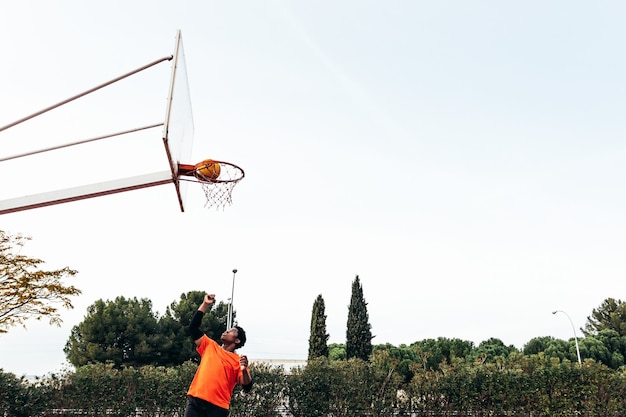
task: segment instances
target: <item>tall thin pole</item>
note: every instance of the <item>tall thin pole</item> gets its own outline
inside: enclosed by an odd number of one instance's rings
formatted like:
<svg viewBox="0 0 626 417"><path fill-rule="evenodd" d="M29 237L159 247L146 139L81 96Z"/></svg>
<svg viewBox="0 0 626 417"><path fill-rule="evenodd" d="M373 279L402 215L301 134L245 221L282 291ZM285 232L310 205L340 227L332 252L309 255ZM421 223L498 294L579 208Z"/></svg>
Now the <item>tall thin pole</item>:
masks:
<svg viewBox="0 0 626 417"><path fill-rule="evenodd" d="M46 152L82 144L104 139L110 138L149 129L163 125L163 123L158 123L147 126L123 131L115 133L97 137L74 142L64 144L19 154L7 157L0 158L0 162L11 160Z"/></svg>
<svg viewBox="0 0 626 417"><path fill-rule="evenodd" d="M576 333L575 327L571 318L565 311L559 310L557 310L552 312L552 314L555 314L559 312L565 314L570 322L574 335L575 343L577 354L577 356L579 364L582 364L581 358L578 341Z"/></svg>
<svg viewBox="0 0 626 417"><path fill-rule="evenodd" d="M233 269L232 273L233 271L232 285L230 302L228 312L227 328L229 329L232 328L233 324L233 309L234 292L235 280L235 276L237 272L237 269Z"/></svg>
<svg viewBox="0 0 626 417"><path fill-rule="evenodd" d="M231 300L232 299L228 298L227 319L227 321L226 325L228 331L231 327L230 319L231 315Z"/></svg>
<svg viewBox="0 0 626 417"><path fill-rule="evenodd" d="M56 108L103 88L121 80L144 70L165 61L169 61L173 59L173 56L167 56L154 61L137 69L90 89L86 91L71 97L37 112L4 126L0 127L0 132L15 126Z"/></svg>

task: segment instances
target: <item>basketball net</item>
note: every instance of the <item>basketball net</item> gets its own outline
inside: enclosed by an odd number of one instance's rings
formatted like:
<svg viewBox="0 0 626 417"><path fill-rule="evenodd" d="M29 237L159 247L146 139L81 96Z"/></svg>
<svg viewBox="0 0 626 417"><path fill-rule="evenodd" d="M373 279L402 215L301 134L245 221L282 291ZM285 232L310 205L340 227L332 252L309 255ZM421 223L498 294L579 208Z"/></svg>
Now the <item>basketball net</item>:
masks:
<svg viewBox="0 0 626 417"><path fill-rule="evenodd" d="M219 175L215 178L204 175L201 171L202 166L198 165L194 170L193 175L198 179L206 198L204 208L211 208L222 209L232 204L232 192L235 186L245 175L244 171L239 167L231 163L220 161L212 161L219 164Z"/></svg>

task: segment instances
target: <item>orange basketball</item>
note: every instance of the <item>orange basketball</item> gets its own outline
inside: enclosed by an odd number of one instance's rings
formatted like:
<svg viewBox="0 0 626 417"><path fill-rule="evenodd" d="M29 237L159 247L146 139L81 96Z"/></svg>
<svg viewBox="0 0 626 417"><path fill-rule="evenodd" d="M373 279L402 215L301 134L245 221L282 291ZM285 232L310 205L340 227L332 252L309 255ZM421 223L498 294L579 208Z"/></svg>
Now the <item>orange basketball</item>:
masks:
<svg viewBox="0 0 626 417"><path fill-rule="evenodd" d="M221 169L219 163L213 160L205 160L195 165L196 172L202 177L209 180L215 180L219 177Z"/></svg>

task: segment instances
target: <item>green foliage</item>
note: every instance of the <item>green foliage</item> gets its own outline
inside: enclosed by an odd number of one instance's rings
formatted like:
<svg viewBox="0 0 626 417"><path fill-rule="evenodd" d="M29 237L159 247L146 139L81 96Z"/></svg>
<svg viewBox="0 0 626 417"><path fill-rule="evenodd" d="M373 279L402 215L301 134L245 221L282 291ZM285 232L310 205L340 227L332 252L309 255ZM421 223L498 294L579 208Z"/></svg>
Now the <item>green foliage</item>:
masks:
<svg viewBox="0 0 626 417"><path fill-rule="evenodd" d="M597 309L593 309L591 316L587 317L587 322L582 330L585 336L592 336L603 330L614 330L621 336L626 336L626 303L622 301L611 298L607 298Z"/></svg>
<svg viewBox="0 0 626 417"><path fill-rule="evenodd" d="M325 358L317 358L307 362L307 367L301 368L295 368L289 377L287 389L288 403L288 408L294 417L316 417L328 415L330 410L330 398L333 387L332 379L334 375L331 371L330 362Z"/></svg>
<svg viewBox="0 0 626 417"><path fill-rule="evenodd" d="M117 369L111 364L90 364L76 368L75 373L67 375L64 388L64 408L79 409L88 414L102 415L127 416L137 408L136 395L138 378L134 368ZM85 398L89 398L91 400L86 403Z"/></svg>
<svg viewBox="0 0 626 417"><path fill-rule="evenodd" d="M327 343L329 336L326 332L326 325L325 304L321 294L317 296L313 306L311 321L309 342L308 359L313 359L319 357L329 357L329 349Z"/></svg>
<svg viewBox="0 0 626 417"><path fill-rule="evenodd" d="M178 365L189 360L200 361L189 332L188 326L192 317L203 300L205 293L201 291L193 291L181 294L179 301L171 303L167 308L164 315L159 320L160 343L158 364L164 366ZM220 344L220 336L226 328L228 305L221 302L216 305L211 305L211 309L204 316L200 328L211 338ZM235 312L232 317L236 317Z"/></svg>
<svg viewBox="0 0 626 417"><path fill-rule="evenodd" d="M188 324L203 299L205 292L193 291L181 295L179 302L173 302L166 310L164 316L159 319L153 311L151 301L144 299L118 297L113 301L99 300L87 308L87 314L81 323L74 327L64 349L69 362L77 367L89 364L102 363L112 363L115 367L152 365L159 366L179 365L189 360L199 360L189 333ZM204 315L201 328L210 337L219 342L220 336L226 327L227 304L219 303Z"/></svg>
<svg viewBox="0 0 626 417"><path fill-rule="evenodd" d="M294 417L316 417L330 415L341 417L360 415L382 416L437 415L461 415L614 416L626 414L626 368L614 369L588 358L581 367L577 362L546 357L543 353L526 355L516 351L483 363L456 357L441 363L438 369L424 369L420 362L411 362L412 379L406 383L399 369L402 360L393 354L393 348L375 349L368 362L357 358L340 361L318 358L288 374L282 368L255 363L250 367L256 384L251 393L244 393L236 387L231 406L231 417L278 417L278 411L286 405ZM196 369L196 363L187 362L179 366L167 367L116 368L110 364L88 365L34 382L0 371L0 415L12 417L53 415L52 410L67 410L64 415L121 416L137 415L136 411L147 417L165 417L182 416L185 405L185 395Z"/></svg>
<svg viewBox="0 0 626 417"><path fill-rule="evenodd" d="M473 415L499 415L508 414L553 416L558 415L618 415L626 409L622 391L626 386L623 372L611 372L603 365L589 361L585 367L578 366L577 362L561 362L556 358L546 358L542 355L527 356L512 351L507 358L502 357L497 361L480 364L457 360L448 365L443 365L439 371L425 370L417 365L414 379L404 387L406 395L415 399L413 411L424 413L449 413L460 410Z"/></svg>
<svg viewBox="0 0 626 417"><path fill-rule="evenodd" d="M100 300L88 307L88 313L83 321L73 328L69 339L64 350L70 363L77 367L92 363L112 363L118 368L123 365L130 366L139 366L157 363L159 340L159 335L156 318L152 311L151 301L147 299L138 300L135 298L129 299L119 296L113 302Z"/></svg>
<svg viewBox="0 0 626 417"><path fill-rule="evenodd" d="M41 415L51 408L59 396L60 392L58 388L57 380L55 376L51 375L47 378L30 381L23 377L19 378L10 373L5 373L0 368L0 415L10 417L27 417Z"/></svg>
<svg viewBox="0 0 626 417"><path fill-rule="evenodd" d="M328 345L329 350L329 354L328 356L329 360L333 361L338 360L345 360L346 358L346 351L345 344L333 343L332 343Z"/></svg>
<svg viewBox="0 0 626 417"><path fill-rule="evenodd" d="M411 344L410 348L414 353L415 360L420 362L423 369L438 370L441 363L450 363L457 358L464 358L468 357L474 353L474 347L472 342L460 340L456 338L452 339L441 337L437 339L425 339Z"/></svg>
<svg viewBox="0 0 626 417"><path fill-rule="evenodd" d="M368 360L372 352L372 338L371 327L367 310L367 304L363 295L363 291L358 275L352 283L352 290L348 313L347 325L346 350L346 356L348 359L353 358L358 358L364 360Z"/></svg>
<svg viewBox="0 0 626 417"><path fill-rule="evenodd" d="M401 365L407 363L407 359L401 360L390 355L389 351L374 351L367 366L370 390L371 406L375 415L393 415L395 410L402 410L402 400L398 393L408 380L406 379L406 375L401 369Z"/></svg>
<svg viewBox="0 0 626 417"><path fill-rule="evenodd" d="M397 347L390 344L373 346L363 292L357 275L353 283L346 344L327 344L324 303L320 294L314 304L311 323L310 351L323 352L326 346L326 355L311 355L306 366L293 369L290 375L281 367L253 363L251 367L255 383L252 393L244 393L239 386L235 390L230 410L233 417L279 416L278 410L287 407L294 417L371 415L375 417L464 413L475 415L534 415L539 416L582 415L626 415L626 337L613 328L619 321L621 301L605 305L602 311L612 311L610 326L597 326L579 344L584 363L578 364L574 339L564 341L549 337L534 338L520 351L496 338L485 340L475 347L472 342L449 338L428 339ZM180 300L171 304L160 319L153 313L150 301L119 297L113 302L100 300L90 307L84 321L74 328L66 347L66 354L77 370L31 382L0 370L0 415L11 417L45 415L55 409L73 410L66 415L122 416L135 415L138 410L145 416L180 416L184 412L186 392L197 368L194 358L195 350L188 331L188 323L202 301L205 292L194 291L181 295ZM208 336L217 341L225 328L228 306L220 302L206 313L201 326Z"/></svg>
<svg viewBox="0 0 626 417"><path fill-rule="evenodd" d="M254 383L252 392L246 393L238 385L235 389L231 403L230 415L234 417L254 416L257 417L274 417L279 415L277 410L286 408L287 402L286 396L287 388L287 376L283 368L279 366L273 366L266 364L255 364L251 367L251 371L254 375Z"/></svg>
<svg viewBox="0 0 626 417"><path fill-rule="evenodd" d="M25 379L16 377L13 373L6 373L0 369L0 415L4 416L5 415L19 417L28 417L32 411L29 406L28 396L26 391L27 385Z"/></svg>
<svg viewBox="0 0 626 417"><path fill-rule="evenodd" d="M19 235L12 235L0 230L0 333L6 333L10 327L24 324L29 319L39 320L44 317L49 319L50 324L60 325L62 321L60 317L59 306L69 310L73 308L70 297L78 295L82 292L73 286L63 284L63 279L75 276L78 272L67 267L55 270L41 270L42 260L22 255L21 250L24 245L30 238Z"/></svg>
<svg viewBox="0 0 626 417"><path fill-rule="evenodd" d="M345 417L363 414L370 409L371 397L369 399L371 379L367 362L359 358L353 358L346 361L332 362L329 363L330 380L331 388L329 391L329 407L331 415L338 417ZM345 381L350 380L351 377L353 384L346 384Z"/></svg>
<svg viewBox="0 0 626 417"><path fill-rule="evenodd" d="M398 347L390 344L385 344L381 345L373 345L373 357L377 358L380 357L386 357L395 362L395 368L398 374L402 376L404 382L407 383L415 376L411 370L411 365L420 360L418 356L417 352L414 348L403 344Z"/></svg>
<svg viewBox="0 0 626 417"><path fill-rule="evenodd" d="M619 335L616 331L606 329L600 331L593 337L589 336L581 339L579 345L582 358L590 358L607 366L613 369L617 369L625 365L626 347L626 337Z"/></svg>
<svg viewBox="0 0 626 417"><path fill-rule="evenodd" d="M611 361L601 361L606 365L614 369L617 369L625 364L626 348L626 337L611 329L606 329L598 332L596 338L602 342L602 343L611 354Z"/></svg>
<svg viewBox="0 0 626 417"><path fill-rule="evenodd" d="M471 352L471 357L475 362L483 363L487 361L492 362L497 359L506 358L513 352L519 352L519 350L513 345L506 346L500 339L495 338L491 338L480 343L478 347Z"/></svg>
<svg viewBox="0 0 626 417"><path fill-rule="evenodd" d="M141 409L144 416L170 415L182 415L184 411L186 391L193 377L197 365L190 362L171 368L146 366L140 368L126 367L118 369L111 364L91 364L77 368L75 372L68 372L60 377L56 377L57 395L48 403L48 409L61 409L74 410L74 414L83 414L99 416L124 416L135 415L136 409Z"/></svg>
<svg viewBox="0 0 626 417"><path fill-rule="evenodd" d="M142 415L152 415L157 416L164 410L176 411L181 417L184 413L186 393L197 368L197 364L190 362L186 362L179 366L173 367L165 367L161 366L157 367L147 366L138 369L138 383L136 391L136 402L142 410Z"/></svg>
<svg viewBox="0 0 626 417"><path fill-rule="evenodd" d="M288 393L289 409L294 417L315 417L329 414L338 417L345 417L373 413L373 415L392 415L394 410L398 409L400 402L397 394L403 380L402 376L397 372L398 360L390 357L388 351L380 350L372 355L370 362L355 358L345 361L329 361L324 358L319 358L309 361L305 368L297 368L288 379Z"/></svg>
<svg viewBox="0 0 626 417"><path fill-rule="evenodd" d="M549 336L545 336L543 337L537 337L530 340L523 348L523 353L526 355L530 355L544 353L546 357L555 357L562 360L567 356L568 348L568 342Z"/></svg>

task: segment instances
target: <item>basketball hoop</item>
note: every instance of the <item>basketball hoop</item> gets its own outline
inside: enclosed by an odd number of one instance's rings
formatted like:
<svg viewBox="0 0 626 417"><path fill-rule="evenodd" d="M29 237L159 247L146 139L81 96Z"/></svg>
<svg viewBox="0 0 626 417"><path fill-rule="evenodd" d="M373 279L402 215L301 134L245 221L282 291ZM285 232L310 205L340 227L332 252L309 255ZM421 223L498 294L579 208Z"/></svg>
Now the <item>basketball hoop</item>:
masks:
<svg viewBox="0 0 626 417"><path fill-rule="evenodd" d="M190 175L196 178L200 184L206 198L204 208L212 208L221 209L232 204L232 192L235 186L245 175L244 170L234 164L228 162L212 160L205 160L193 166L180 166L180 175Z"/></svg>

